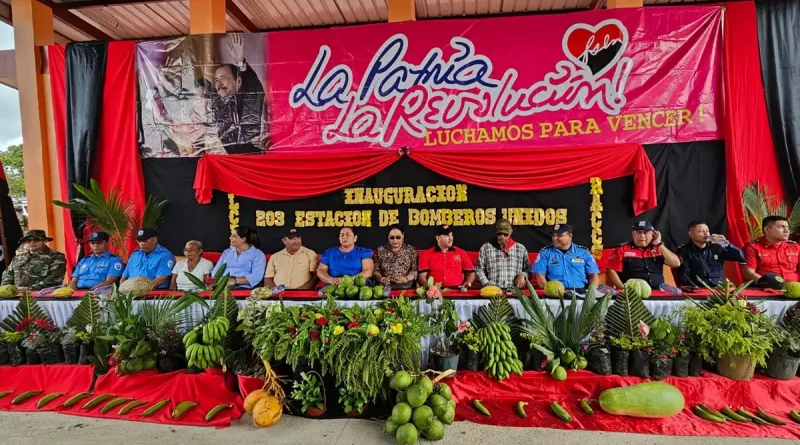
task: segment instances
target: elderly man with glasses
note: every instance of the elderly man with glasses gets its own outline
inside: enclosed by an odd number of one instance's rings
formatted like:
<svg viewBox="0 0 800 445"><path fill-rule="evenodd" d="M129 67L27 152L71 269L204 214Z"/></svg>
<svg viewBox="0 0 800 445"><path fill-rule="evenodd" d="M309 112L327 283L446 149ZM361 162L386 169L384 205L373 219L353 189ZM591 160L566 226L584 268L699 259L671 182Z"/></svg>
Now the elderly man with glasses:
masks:
<svg viewBox="0 0 800 445"><path fill-rule="evenodd" d="M521 244L512 239L513 228L509 220L501 220L496 227L496 236L494 240L486 243L480 248L476 268L477 276L482 286L492 285L507 289L515 287L522 288L526 286L527 271L531 268L527 249Z"/></svg>

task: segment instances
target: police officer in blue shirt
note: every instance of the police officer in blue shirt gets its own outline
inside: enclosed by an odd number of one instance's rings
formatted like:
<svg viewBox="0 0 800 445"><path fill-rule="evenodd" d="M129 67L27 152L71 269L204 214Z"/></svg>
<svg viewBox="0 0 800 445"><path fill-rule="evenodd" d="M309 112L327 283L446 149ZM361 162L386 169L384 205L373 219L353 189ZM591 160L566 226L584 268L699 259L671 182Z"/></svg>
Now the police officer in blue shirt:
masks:
<svg viewBox="0 0 800 445"><path fill-rule="evenodd" d="M149 228L140 228L137 233L136 239L140 247L131 254L128 264L123 273L120 284L124 283L128 278L133 278L142 276L147 278L152 281L153 290L168 289L171 281L172 269L175 263L175 259L172 253L158 243L158 238L155 229Z"/></svg>
<svg viewBox="0 0 800 445"><path fill-rule="evenodd" d="M103 232L94 232L89 235L88 240L92 253L91 255L83 258L79 261L73 273L69 285L73 290L84 289L94 290L94 289L114 284L122 274L124 266L120 258L108 251L108 243L109 237L107 233Z"/></svg>
<svg viewBox="0 0 800 445"><path fill-rule="evenodd" d="M590 251L586 248L572 243L573 229L571 225L565 224L553 226L552 239L552 244L541 249L531 269L539 286L544 287L547 281L558 280L568 289L585 289L588 285L595 286L599 283L599 268Z"/></svg>

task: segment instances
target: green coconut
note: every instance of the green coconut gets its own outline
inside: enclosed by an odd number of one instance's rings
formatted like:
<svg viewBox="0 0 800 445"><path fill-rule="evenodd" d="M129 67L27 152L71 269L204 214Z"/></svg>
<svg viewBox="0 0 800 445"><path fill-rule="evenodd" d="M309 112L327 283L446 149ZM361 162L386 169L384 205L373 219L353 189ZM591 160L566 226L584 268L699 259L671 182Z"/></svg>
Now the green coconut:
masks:
<svg viewBox="0 0 800 445"><path fill-rule="evenodd" d="M430 395L433 391L434 387L433 383L430 378L425 375L419 377L416 383L416 384L420 386L424 389L426 394L426 399L428 395Z"/></svg>
<svg viewBox="0 0 800 445"><path fill-rule="evenodd" d="M425 405L415 408L412 414L411 421L417 428L418 430L422 431L426 430L434 418L434 414L432 408L426 405Z"/></svg>
<svg viewBox="0 0 800 445"><path fill-rule="evenodd" d="M397 424L391 416L387 421L385 425L385 432L391 436L395 436L400 425Z"/></svg>
<svg viewBox="0 0 800 445"><path fill-rule="evenodd" d="M420 386L415 384L409 387L406 392L406 397L409 405L415 408L423 405L426 401L427 395L424 389Z"/></svg>
<svg viewBox="0 0 800 445"><path fill-rule="evenodd" d="M408 403L402 402L397 404L393 407L391 416L398 425L402 425L407 423L411 418L413 410L411 406Z"/></svg>
<svg viewBox="0 0 800 445"><path fill-rule="evenodd" d="M413 424L408 423L401 426L397 429L396 438L398 445L415 445L418 440L418 432L416 428Z"/></svg>
<svg viewBox="0 0 800 445"><path fill-rule="evenodd" d="M390 379L389 383L391 388L398 391L403 391L407 389L412 383L412 379L410 374L406 371L398 371L393 374Z"/></svg>
<svg viewBox="0 0 800 445"><path fill-rule="evenodd" d="M441 383L436 385L435 392L446 399L447 400L451 400L452 398L452 393L451 389L448 384Z"/></svg>
<svg viewBox="0 0 800 445"><path fill-rule="evenodd" d="M444 427L442 423L438 420L434 419L430 423L428 427L423 432L426 438L430 440L435 441L443 439L444 435Z"/></svg>

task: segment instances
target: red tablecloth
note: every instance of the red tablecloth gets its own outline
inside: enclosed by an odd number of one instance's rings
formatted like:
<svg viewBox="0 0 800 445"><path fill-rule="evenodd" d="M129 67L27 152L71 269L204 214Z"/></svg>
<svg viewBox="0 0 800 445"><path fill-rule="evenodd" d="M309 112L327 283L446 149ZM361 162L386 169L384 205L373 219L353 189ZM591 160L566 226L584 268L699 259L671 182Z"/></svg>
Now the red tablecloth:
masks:
<svg viewBox="0 0 800 445"><path fill-rule="evenodd" d="M0 392L9 391L15 391L10 395L0 399L0 410L17 411L39 411L36 407L38 401L49 394L56 392L65 392L65 396L55 399L40 410L43 411L53 411L58 409L70 396L83 392L89 391L92 384L94 367L90 365L81 366L77 365L25 365L16 367L6 366L0 366ZM18 405L12 405L13 398L29 390L42 390L41 394L33 397Z"/></svg>

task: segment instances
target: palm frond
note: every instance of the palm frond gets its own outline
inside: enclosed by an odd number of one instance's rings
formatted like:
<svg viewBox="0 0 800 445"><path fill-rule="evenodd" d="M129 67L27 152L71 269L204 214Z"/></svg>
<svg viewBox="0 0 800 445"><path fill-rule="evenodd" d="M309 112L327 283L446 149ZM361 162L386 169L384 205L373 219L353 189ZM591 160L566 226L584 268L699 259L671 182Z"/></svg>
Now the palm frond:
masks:
<svg viewBox="0 0 800 445"><path fill-rule="evenodd" d="M232 295L229 290L226 290L216 297L214 304L207 314L206 319L211 320L218 317L223 316L227 318L230 326L230 330L235 330L238 325L238 305L235 299Z"/></svg>
<svg viewBox="0 0 800 445"><path fill-rule="evenodd" d="M623 334L633 337L642 337L638 327L640 321L649 325L656 319L653 315L647 308L639 297L632 292L627 292L623 291L618 294L614 302L608 309L605 317L606 333L612 337L618 337Z"/></svg>
<svg viewBox="0 0 800 445"><path fill-rule="evenodd" d="M793 233L800 231L800 199L794 205L788 217L789 221L790 231Z"/></svg>
<svg viewBox="0 0 800 445"><path fill-rule="evenodd" d="M790 230L794 231L800 229L800 201L796 202L790 215L787 211L786 203L778 202L774 195L770 193L769 188L758 181L754 181L744 188L742 194L742 201L744 209L745 217L751 239L757 238L763 235L761 224L762 219L771 215L777 215L789 217ZM792 215L797 215L793 219Z"/></svg>
<svg viewBox="0 0 800 445"><path fill-rule="evenodd" d="M66 325L75 328L80 332L87 332L87 326L91 326L92 332L94 332L94 328L101 320L100 308L94 296L91 292L87 292L84 296L79 304L74 311L72 316L66 321Z"/></svg>
<svg viewBox="0 0 800 445"><path fill-rule="evenodd" d="M162 299L147 303L141 307L140 317L145 327L152 329L158 329L162 327L172 325L183 326L185 320L183 316L184 311L189 308L192 304L202 301L197 295L191 293L187 293L179 299Z"/></svg>
<svg viewBox="0 0 800 445"><path fill-rule="evenodd" d="M141 226L155 229L163 222L164 214L164 210L168 202L167 200L160 200L151 195L147 199L142 217Z"/></svg>
<svg viewBox="0 0 800 445"><path fill-rule="evenodd" d="M26 319L31 321L37 319L44 319L53 324L53 322L50 316L46 314L38 304L33 297L26 293L21 298L14 311L5 318L0 325L4 331L15 332L22 322L26 320Z"/></svg>

